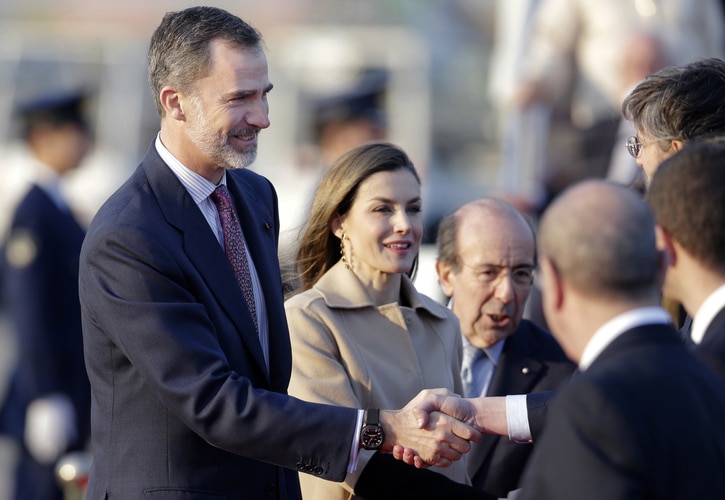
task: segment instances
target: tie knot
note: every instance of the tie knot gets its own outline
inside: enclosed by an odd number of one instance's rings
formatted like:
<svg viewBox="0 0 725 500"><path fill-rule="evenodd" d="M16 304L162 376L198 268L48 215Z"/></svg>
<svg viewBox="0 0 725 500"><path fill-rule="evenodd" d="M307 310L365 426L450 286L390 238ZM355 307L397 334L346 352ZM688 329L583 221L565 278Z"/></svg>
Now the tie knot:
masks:
<svg viewBox="0 0 725 500"><path fill-rule="evenodd" d="M214 204L219 208L227 208L231 207L231 198L229 192L227 188L224 184L221 184L211 193L210 197Z"/></svg>
<svg viewBox="0 0 725 500"><path fill-rule="evenodd" d="M474 346L470 344L466 343L463 347L463 361L464 365L469 365L474 363L480 358L485 355L485 351Z"/></svg>

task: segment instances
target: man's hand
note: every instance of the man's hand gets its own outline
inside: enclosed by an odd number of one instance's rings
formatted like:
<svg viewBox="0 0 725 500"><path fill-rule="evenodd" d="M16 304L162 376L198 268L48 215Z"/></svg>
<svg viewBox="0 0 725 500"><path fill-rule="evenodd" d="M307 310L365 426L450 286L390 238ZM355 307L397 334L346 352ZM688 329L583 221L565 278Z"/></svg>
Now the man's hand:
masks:
<svg viewBox="0 0 725 500"><path fill-rule="evenodd" d="M506 402L505 397L483 397L467 399L459 397L450 391L440 390L423 391L411 401L406 408L412 406L413 413L419 421L421 428L426 428L430 423L431 419L439 419L440 411L482 432L503 435L508 435L508 426L506 418ZM393 449L393 456L397 459L420 468L425 467L425 460L412 448L400 446L397 442Z"/></svg>
<svg viewBox="0 0 725 500"><path fill-rule="evenodd" d="M430 398L444 397L449 394L455 396L445 390L423 390L403 409L396 411L381 411L380 417L385 433L385 440L381 450L387 452L399 447L415 457L409 463L421 468L433 465L448 467L470 449L470 441L479 441L482 435L475 427L442 413L437 412L430 414L418 410L419 407L427 407L426 401Z"/></svg>

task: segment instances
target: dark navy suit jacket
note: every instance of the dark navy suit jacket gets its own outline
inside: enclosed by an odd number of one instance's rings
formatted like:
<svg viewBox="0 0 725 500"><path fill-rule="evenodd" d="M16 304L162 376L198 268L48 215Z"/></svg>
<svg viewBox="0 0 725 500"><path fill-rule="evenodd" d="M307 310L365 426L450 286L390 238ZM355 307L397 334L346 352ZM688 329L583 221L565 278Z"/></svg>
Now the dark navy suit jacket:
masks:
<svg viewBox="0 0 725 500"><path fill-rule="evenodd" d="M81 253L80 286L87 368L92 388L92 450L94 459L87 498L196 498L299 498L297 469L339 482L345 476L356 419L356 410L307 403L285 396L291 369L291 355L277 252L279 226L276 195L269 181L247 169L227 171L227 181L262 288L269 319L269 372L247 306L225 255L198 207L152 146L132 177L102 206L91 224Z"/></svg>
<svg viewBox="0 0 725 500"><path fill-rule="evenodd" d="M4 294L6 304L17 339L18 363L12 375L0 416L0 431L22 441L24 432L26 408L31 401L55 393L60 393L70 398L76 411L78 440L70 445L73 449L82 447L89 435L90 405L90 390L83 358L80 305L78 298L78 260L85 231L68 210L60 208L40 186L34 184L17 207L12 222L4 266Z"/></svg>
<svg viewBox="0 0 725 500"><path fill-rule="evenodd" d="M504 396L510 394L524 394L541 391L552 391L558 388L569 379L576 365L568 359L552 335L529 320L522 320L517 330L507 339L487 392L486 396ZM488 434L480 442L472 444L472 449L467 457L468 470L474 486L500 497L506 497L509 492L519 487L519 481L534 444L512 442L506 437ZM536 419L531 415L530 420Z"/></svg>
<svg viewBox="0 0 725 500"><path fill-rule="evenodd" d="M670 325L658 324L641 326L624 333L605 348L587 370L576 375L560 392L551 406L546 425L524 473L522 499L544 500L638 498L676 499L689 498L725 498L725 475L718 473L725 468L725 382L709 370L683 345L677 331Z"/></svg>

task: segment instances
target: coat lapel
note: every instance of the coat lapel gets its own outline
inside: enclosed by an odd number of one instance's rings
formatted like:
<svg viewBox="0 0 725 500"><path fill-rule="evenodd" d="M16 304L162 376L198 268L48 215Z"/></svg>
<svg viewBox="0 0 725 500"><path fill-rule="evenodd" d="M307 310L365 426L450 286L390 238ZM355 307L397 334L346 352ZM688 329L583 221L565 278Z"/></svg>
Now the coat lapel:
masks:
<svg viewBox="0 0 725 500"><path fill-rule="evenodd" d="M277 251L279 225L276 196L270 182L248 170L228 171L227 184L235 203L246 242L261 284L264 303L267 312L269 343L269 377L273 388L281 392L286 391L291 371L291 351L286 316L284 310L284 296Z"/></svg>
<svg viewBox="0 0 725 500"><path fill-rule="evenodd" d="M173 173L161 159L152 146L143 163L151 188L155 194L166 219L182 233L184 249L190 260L204 278L208 286L221 306L230 317L238 334L264 373L268 373L263 355L250 313L247 307L240 307L244 302L244 296L222 249L205 219L189 194Z"/></svg>

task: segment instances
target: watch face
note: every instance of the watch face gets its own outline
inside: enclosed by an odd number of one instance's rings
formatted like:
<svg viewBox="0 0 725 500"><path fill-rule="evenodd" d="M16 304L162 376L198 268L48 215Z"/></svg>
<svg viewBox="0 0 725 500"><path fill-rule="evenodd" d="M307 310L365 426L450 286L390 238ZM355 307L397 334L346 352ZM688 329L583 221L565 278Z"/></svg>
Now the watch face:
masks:
<svg viewBox="0 0 725 500"><path fill-rule="evenodd" d="M361 441L364 448L369 449L378 449L383 444L384 438L384 434L382 428L379 426L365 426L361 432Z"/></svg>

